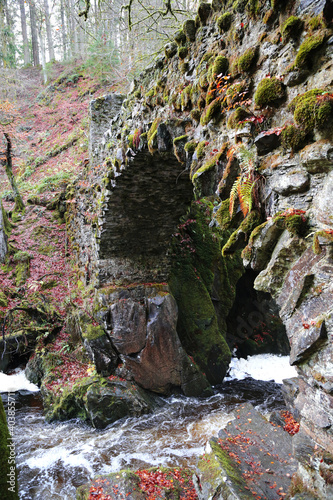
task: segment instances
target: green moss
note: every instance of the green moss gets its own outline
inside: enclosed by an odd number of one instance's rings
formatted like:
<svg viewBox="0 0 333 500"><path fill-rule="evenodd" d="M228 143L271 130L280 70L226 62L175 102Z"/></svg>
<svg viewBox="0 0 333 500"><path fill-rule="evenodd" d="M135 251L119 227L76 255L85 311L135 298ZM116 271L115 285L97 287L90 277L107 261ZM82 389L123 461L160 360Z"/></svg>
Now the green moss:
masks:
<svg viewBox="0 0 333 500"><path fill-rule="evenodd" d="M333 242L333 232L330 230L327 231L323 230L319 230L321 231L317 231L314 235L312 248L314 253L317 255L321 254L322 250L322 249L319 242L319 237L321 237L329 241L329 242Z"/></svg>
<svg viewBox="0 0 333 500"><path fill-rule="evenodd" d="M18 494L17 473L15 463L15 446L12 441L7 424L6 415L1 397L0 398L0 482L1 500L18 500ZM8 404L8 416L10 417L9 421L12 425L13 432L14 432L15 420L15 405L12 406Z"/></svg>
<svg viewBox="0 0 333 500"><path fill-rule="evenodd" d="M233 111L228 119L228 120L227 124L228 128L233 129L237 128L239 126L239 122L243 121L245 119L250 116L250 113L245 109L241 107L238 107Z"/></svg>
<svg viewBox="0 0 333 500"><path fill-rule="evenodd" d="M194 109L190 112L190 114L191 118L195 121L200 123L201 113L200 109L196 108Z"/></svg>
<svg viewBox="0 0 333 500"><path fill-rule="evenodd" d="M191 97L192 85L189 85L185 87L181 94L181 101L182 109L184 110L190 108L191 108L192 103L191 102Z"/></svg>
<svg viewBox="0 0 333 500"><path fill-rule="evenodd" d="M234 285L242 273L242 267L237 259L229 269L225 260L221 258L221 242L222 234L219 229L209 227L210 217L206 212L211 212L212 208L204 199L197 203L193 203L188 217L192 222L183 226L187 231L173 245L173 259L171 277L169 284L172 293L176 299L179 310L179 316L177 330L186 350L205 373L210 382L217 382L223 375L225 365L229 359L230 353L224 339L226 328L225 319L232 304L235 291ZM219 282L218 290L221 296L217 307L222 309L217 316L211 297L213 287Z"/></svg>
<svg viewBox="0 0 333 500"><path fill-rule="evenodd" d="M258 55L258 48L256 45L255 47L251 47L245 51L243 55L241 55L238 59L238 71L241 72L250 72L253 68L256 62Z"/></svg>
<svg viewBox="0 0 333 500"><path fill-rule="evenodd" d="M206 109L202 116L200 121L201 125L205 126L206 125L221 112L221 98L217 97Z"/></svg>
<svg viewBox="0 0 333 500"><path fill-rule="evenodd" d="M281 28L281 33L283 37L284 41L286 41L290 39L290 38L295 39L297 39L302 31L304 24L304 22L298 17L294 16L290 16L283 24Z"/></svg>
<svg viewBox="0 0 333 500"><path fill-rule="evenodd" d="M183 25L183 31L188 41L193 42L195 41L196 33L196 29L195 21L191 20L186 20Z"/></svg>
<svg viewBox="0 0 333 500"><path fill-rule="evenodd" d="M325 24L321 15L316 15L318 16L315 16L308 18L306 24L306 28L312 31L326 27L325 26Z"/></svg>
<svg viewBox="0 0 333 500"><path fill-rule="evenodd" d="M198 169L193 176L192 180L195 181L195 179L203 173L213 169L216 168L217 163L219 160L221 156L221 154L220 152L216 154L211 158L206 161L203 166Z"/></svg>
<svg viewBox="0 0 333 500"><path fill-rule="evenodd" d="M10 234L12 227L12 225L9 220L7 216L7 214L3 206L2 201L0 198L1 213L2 211L3 227L4 231L7 236Z"/></svg>
<svg viewBox="0 0 333 500"><path fill-rule="evenodd" d="M260 214L255 210L251 211L242 222L237 230L233 232L226 243L222 249L222 256L226 256L228 254L233 253L240 248L244 248L247 241L254 228L260 224Z"/></svg>
<svg viewBox="0 0 333 500"><path fill-rule="evenodd" d="M184 134L186 135L184 135L174 138L173 143L175 145L176 145L182 142L183 143L187 142L188 138L188 135Z"/></svg>
<svg viewBox="0 0 333 500"><path fill-rule="evenodd" d="M197 142L194 140L190 140L192 141L187 142L184 147L185 151L190 154L193 154L197 146Z"/></svg>
<svg viewBox="0 0 333 500"><path fill-rule="evenodd" d="M251 17L255 17L258 15L260 8L260 4L259 0L248 0L247 4L246 5L246 9L249 14Z"/></svg>
<svg viewBox="0 0 333 500"><path fill-rule="evenodd" d="M281 135L281 142L283 149L287 150L291 149L294 153L295 152L301 149L306 145L306 141L307 133L303 129L291 124L287 126L282 130Z"/></svg>
<svg viewBox="0 0 333 500"><path fill-rule="evenodd" d="M285 97L285 89L282 83L278 78L273 77L261 80L254 95L254 101L257 106L262 107L269 105L274 105L280 100Z"/></svg>
<svg viewBox="0 0 333 500"><path fill-rule="evenodd" d="M232 220L230 216L229 207L230 203L230 199L229 198L227 199L222 201L220 206L215 215L215 217L220 227L224 230L229 228Z"/></svg>
<svg viewBox="0 0 333 500"><path fill-rule="evenodd" d="M187 62L181 62L179 65L179 71L183 74L187 73L189 69L189 63Z"/></svg>
<svg viewBox="0 0 333 500"><path fill-rule="evenodd" d="M203 25L205 25L212 11L212 8L210 3L205 2L201 2L199 5L198 10L198 15L200 20L200 24Z"/></svg>
<svg viewBox="0 0 333 500"><path fill-rule="evenodd" d="M8 299L4 292L0 291L0 307L7 307L8 305Z"/></svg>
<svg viewBox="0 0 333 500"><path fill-rule="evenodd" d="M223 74L223 75L227 73L229 66L229 62L227 58L223 56L220 55L215 58L212 68L212 72L213 76L214 77L218 75Z"/></svg>
<svg viewBox="0 0 333 500"><path fill-rule="evenodd" d="M99 325L95 326L91 324L86 324L82 330L82 335L84 339L90 340L94 340L103 336L105 333L104 329Z"/></svg>
<svg viewBox="0 0 333 500"><path fill-rule="evenodd" d="M237 11L235 12L243 13L245 10L247 2L247 0L236 0L232 5L232 10Z"/></svg>
<svg viewBox="0 0 333 500"><path fill-rule="evenodd" d="M325 33L318 33L317 35L313 35L307 38L301 45L296 56L295 62L295 66L299 68L309 67L313 65L314 57L315 53L323 46L325 39Z"/></svg>
<svg viewBox="0 0 333 500"><path fill-rule="evenodd" d="M229 12L225 12L225 13L218 17L217 22L216 22L220 32L227 32L229 29L231 25L232 21L232 14Z"/></svg>
<svg viewBox="0 0 333 500"><path fill-rule="evenodd" d="M167 59L169 59L173 57L177 52L177 45L175 42L171 42L171 43L166 44L164 48L164 52Z"/></svg>
<svg viewBox="0 0 333 500"><path fill-rule="evenodd" d="M289 109L294 110L294 119L297 125L301 126L306 132L311 132L315 127L319 129L324 130L328 133L332 130L333 104L333 100L327 92L326 97L324 91L320 89L313 89L296 97L289 105Z"/></svg>
<svg viewBox="0 0 333 500"><path fill-rule="evenodd" d="M148 143L150 142L154 134L157 133L157 129L159 125L161 122L161 118L156 118L153 122L149 130L148 129L147 137Z"/></svg>
<svg viewBox="0 0 333 500"><path fill-rule="evenodd" d="M185 44L186 40L186 36L183 30L181 30L177 32L175 36L175 42L176 42L178 46L183 46Z"/></svg>
<svg viewBox="0 0 333 500"><path fill-rule="evenodd" d="M178 51L178 55L180 59L185 59L187 57L188 53L188 48L186 46L183 46L179 47Z"/></svg>
<svg viewBox="0 0 333 500"><path fill-rule="evenodd" d="M205 153L206 141L200 141L195 150L197 160L199 160L204 157Z"/></svg>

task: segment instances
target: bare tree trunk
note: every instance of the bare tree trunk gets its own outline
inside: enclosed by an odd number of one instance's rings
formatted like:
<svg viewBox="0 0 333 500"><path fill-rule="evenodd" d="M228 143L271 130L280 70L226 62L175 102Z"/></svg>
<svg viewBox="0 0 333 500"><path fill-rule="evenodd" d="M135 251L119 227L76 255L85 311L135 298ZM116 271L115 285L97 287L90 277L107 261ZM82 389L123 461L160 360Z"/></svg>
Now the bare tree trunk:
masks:
<svg viewBox="0 0 333 500"><path fill-rule="evenodd" d="M23 212L25 207L17 186L13 172L12 163L12 145L10 137L8 133L4 133L5 138L7 143L6 154L5 152L6 160L6 165L5 170L13 191L15 200L15 212Z"/></svg>
<svg viewBox="0 0 333 500"><path fill-rule="evenodd" d="M47 76L46 64L45 49L45 43L43 34L42 29L42 24L40 24L38 30L39 40L41 52L42 66L43 80L44 84L46 84L48 79Z"/></svg>
<svg viewBox="0 0 333 500"><path fill-rule="evenodd" d="M63 56L64 60L66 60L68 55L67 46L66 26L65 21L65 17L64 0L61 0L60 5L61 25L62 42L63 48Z"/></svg>
<svg viewBox="0 0 333 500"><path fill-rule="evenodd" d="M21 21L21 25L23 41L24 63L26 65L30 64L29 42L28 39L27 30L26 15L25 11L24 0L19 0L20 8Z"/></svg>
<svg viewBox="0 0 333 500"><path fill-rule="evenodd" d="M55 59L53 42L51 26L49 9L48 0L44 0L44 7L45 15L46 29L48 45L48 48L50 61L52 61Z"/></svg>
<svg viewBox="0 0 333 500"><path fill-rule="evenodd" d="M7 67L7 42L5 33L6 33L5 19L4 4L1 0L0 3L0 35L1 51L1 55L0 60L3 67Z"/></svg>
<svg viewBox="0 0 333 500"><path fill-rule="evenodd" d="M69 15L70 31L71 47L72 57L76 57L78 53L78 42L77 23L75 17L74 1L73 0L69 0Z"/></svg>
<svg viewBox="0 0 333 500"><path fill-rule="evenodd" d="M38 67L40 63L39 58L38 33L37 35L37 20L35 4L34 0L30 0L29 5L30 14L31 30L32 45L33 65Z"/></svg>

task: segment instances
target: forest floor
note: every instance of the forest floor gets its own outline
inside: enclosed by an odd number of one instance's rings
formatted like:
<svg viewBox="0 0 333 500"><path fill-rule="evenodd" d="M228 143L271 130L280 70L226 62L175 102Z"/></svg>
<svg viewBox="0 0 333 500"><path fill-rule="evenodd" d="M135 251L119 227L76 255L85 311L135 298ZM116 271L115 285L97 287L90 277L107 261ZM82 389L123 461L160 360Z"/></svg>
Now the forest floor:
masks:
<svg viewBox="0 0 333 500"><path fill-rule="evenodd" d="M79 276L67 237L65 221L53 203L80 174L88 162L89 112L89 102L94 98L119 89L114 85L103 82L100 78L91 76L79 67L54 64L52 68L52 79L46 86L41 84L41 72L33 68L7 73L7 86L3 87L0 97L11 102L17 110L15 129L11 137L13 148L13 171L26 208L23 214L14 213L14 197L3 166L0 165L0 196L12 227L8 240L9 250L5 263L0 266L0 323L3 336L17 335L22 332L27 336L34 329L47 339L47 332L53 331L55 324L61 332L56 341L48 344L48 350L60 353L69 369L63 371L64 380L70 381L69 372L73 377L73 383L82 369L82 363L75 368L69 366L73 361L73 357L69 359L69 333L66 328L69 311L84 307L90 297L83 298L84 290L78 286Z"/></svg>

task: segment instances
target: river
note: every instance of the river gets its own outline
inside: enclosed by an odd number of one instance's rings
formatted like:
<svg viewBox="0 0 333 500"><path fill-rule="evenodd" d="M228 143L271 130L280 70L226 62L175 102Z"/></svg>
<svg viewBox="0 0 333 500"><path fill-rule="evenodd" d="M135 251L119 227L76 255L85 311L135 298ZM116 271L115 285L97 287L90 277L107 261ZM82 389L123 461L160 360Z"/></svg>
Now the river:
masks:
<svg viewBox="0 0 333 500"><path fill-rule="evenodd" d="M19 484L20 500L74 500L76 488L98 474L113 472L125 468L134 470L157 465L194 467L198 456L204 452L205 443L233 418L233 410L240 404L246 401L252 402L263 414L284 406L279 383L285 378L297 375L295 370L289 366L287 357L269 355L251 356L246 360L232 360L229 379L220 386L215 387L215 394L207 399L178 396L162 399L162 405L154 414L133 418L122 419L103 430L95 430L86 424L75 420L59 423L47 424L43 416L42 401L37 387L27 382L23 372L7 376L0 373L0 388L6 409L7 391L16 391L16 414L15 439ZM260 381L245 377L254 376ZM268 381L274 379L277 383Z"/></svg>

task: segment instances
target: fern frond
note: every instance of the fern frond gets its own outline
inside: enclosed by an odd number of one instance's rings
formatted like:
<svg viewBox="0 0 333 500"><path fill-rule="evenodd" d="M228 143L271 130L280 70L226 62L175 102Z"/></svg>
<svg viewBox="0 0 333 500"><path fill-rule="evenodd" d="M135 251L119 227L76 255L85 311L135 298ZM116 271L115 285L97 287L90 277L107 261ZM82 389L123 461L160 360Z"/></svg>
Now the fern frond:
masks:
<svg viewBox="0 0 333 500"><path fill-rule="evenodd" d="M230 217L232 217L234 209L235 200L236 200L238 196L238 192L239 186L241 183L241 176L238 176L233 185L231 189L230 194L229 211Z"/></svg>
<svg viewBox="0 0 333 500"><path fill-rule="evenodd" d="M240 207L244 216L244 217L251 211L253 202L253 192L255 187L256 181L252 181L250 178L246 178L244 182L240 183L238 187L238 195L240 203Z"/></svg>

